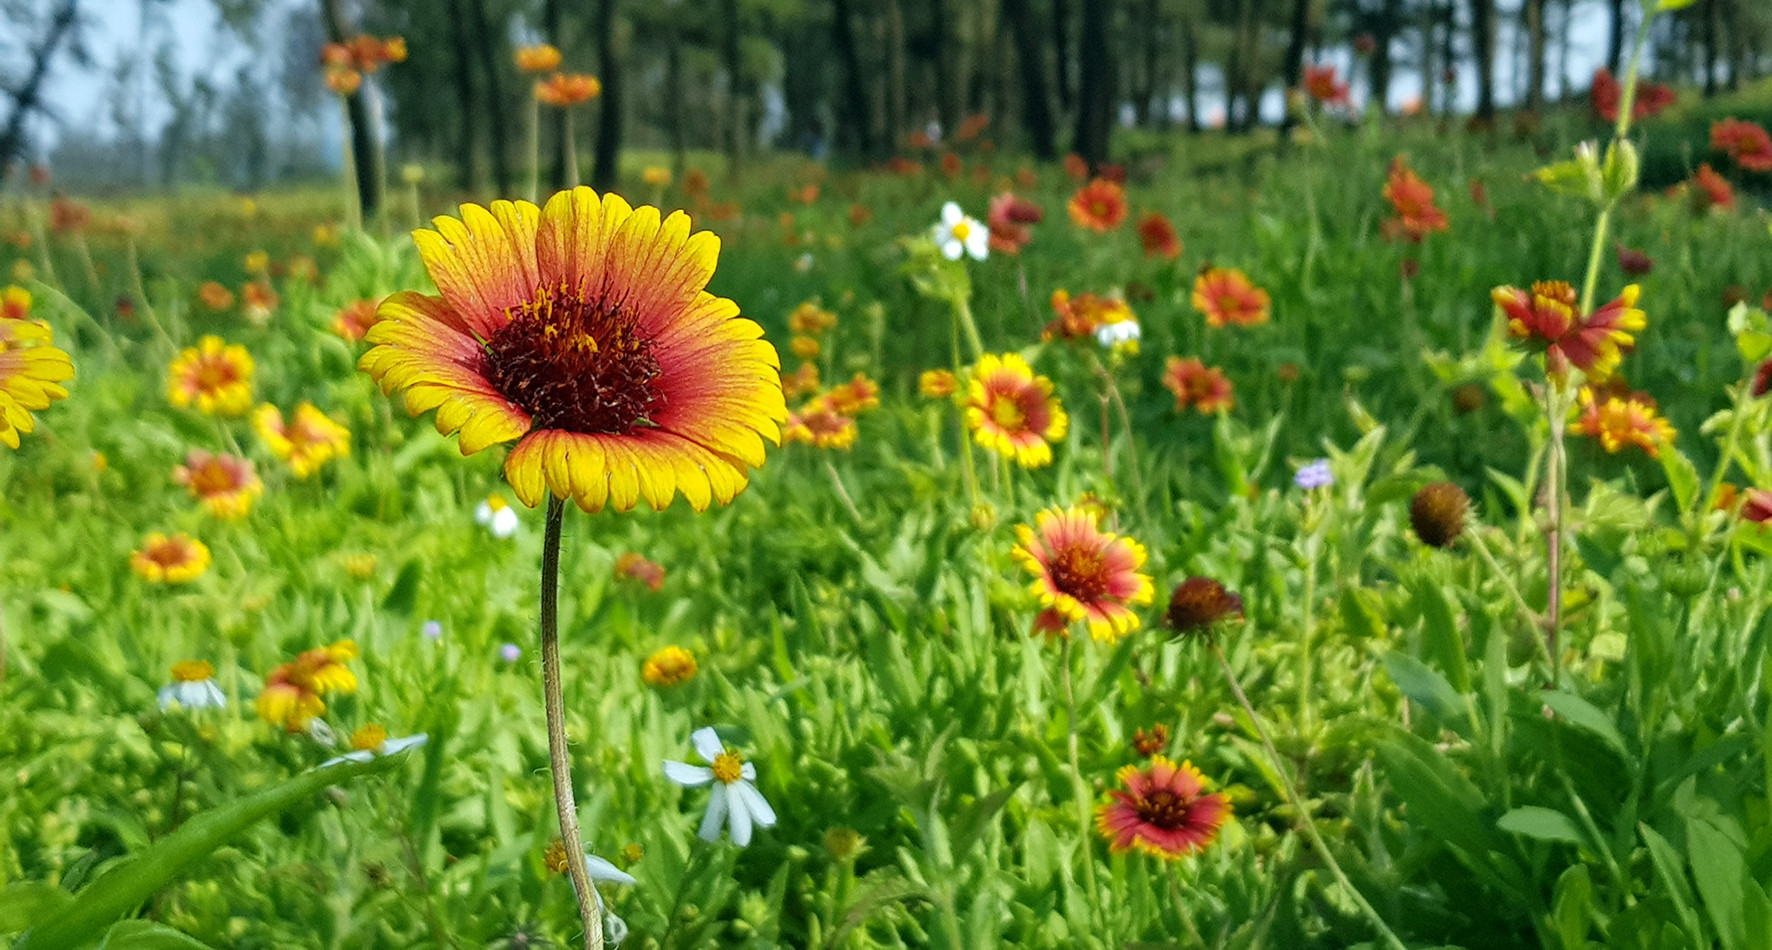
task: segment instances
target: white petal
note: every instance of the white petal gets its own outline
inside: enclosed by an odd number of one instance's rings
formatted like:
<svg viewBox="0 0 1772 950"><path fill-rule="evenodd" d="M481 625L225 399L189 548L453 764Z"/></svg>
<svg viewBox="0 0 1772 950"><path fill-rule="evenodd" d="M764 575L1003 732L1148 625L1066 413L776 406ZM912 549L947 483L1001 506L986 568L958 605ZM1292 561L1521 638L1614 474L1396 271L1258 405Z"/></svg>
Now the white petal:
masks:
<svg viewBox="0 0 1772 950"><path fill-rule="evenodd" d="M728 810L726 787L717 783L712 790L707 810L698 832L699 837L703 840L711 842L717 840Z"/></svg>
<svg viewBox="0 0 1772 950"><path fill-rule="evenodd" d="M748 782L740 782L733 785L734 797L742 802L756 825L766 828L775 826L778 817L756 787Z"/></svg>
<svg viewBox="0 0 1772 950"><path fill-rule="evenodd" d="M213 681L207 680L202 681L204 698L203 703L209 708L220 708L226 706L226 696Z"/></svg>
<svg viewBox="0 0 1772 950"><path fill-rule="evenodd" d="M715 729L711 727L704 727L692 733L692 743L695 749L704 760L711 764L725 749L724 744L719 737Z"/></svg>
<svg viewBox="0 0 1772 950"><path fill-rule="evenodd" d="M712 769L674 761L665 761L662 766L666 777L677 784L687 787L697 787L711 782L713 778Z"/></svg>
<svg viewBox="0 0 1772 950"><path fill-rule="evenodd" d="M367 763L372 761L375 754L367 750L356 750L328 760L321 764L320 768L326 768L336 764L346 762Z"/></svg>
<svg viewBox="0 0 1772 950"><path fill-rule="evenodd" d="M749 781L755 781L757 776L755 765L751 762L744 762L741 766L740 775L742 779Z"/></svg>
<svg viewBox="0 0 1772 950"><path fill-rule="evenodd" d="M605 859L592 854L586 854L586 865L589 876L593 881L606 881L629 885L633 885L637 882L634 877L621 870Z"/></svg>
<svg viewBox="0 0 1772 950"><path fill-rule="evenodd" d="M974 221L966 239L966 251L976 260L984 260L988 257L989 245L989 229Z"/></svg>
<svg viewBox="0 0 1772 950"><path fill-rule="evenodd" d="M422 746L428 741L428 734L415 734L417 735L389 739L384 741L379 750L382 755L393 755L410 748Z"/></svg>
<svg viewBox="0 0 1772 950"><path fill-rule="evenodd" d="M167 710L177 699L175 685L168 685L161 688L158 692L158 706L163 711Z"/></svg>
<svg viewBox="0 0 1772 950"><path fill-rule="evenodd" d="M520 523L518 514L514 508L507 507L500 510L492 516L489 527L492 534L498 539L507 539L513 536L518 529Z"/></svg>
<svg viewBox="0 0 1772 950"><path fill-rule="evenodd" d="M488 502L481 501L475 511L475 518L476 522L482 525L486 525L490 523L493 517L493 512Z"/></svg>
<svg viewBox="0 0 1772 950"><path fill-rule="evenodd" d="M746 846L751 842L753 826L752 816L747 799L741 793L741 789L745 787L745 783L739 782L727 787L729 801L731 838L734 843L740 846Z"/></svg>
<svg viewBox="0 0 1772 950"><path fill-rule="evenodd" d="M964 219L965 215L960 206L955 201L947 201L941 209L941 221L950 228L955 224Z"/></svg>
<svg viewBox="0 0 1772 950"><path fill-rule="evenodd" d="M964 252L964 246L961 241L955 239L950 236L942 243L941 250L943 257L951 261L959 260Z"/></svg>

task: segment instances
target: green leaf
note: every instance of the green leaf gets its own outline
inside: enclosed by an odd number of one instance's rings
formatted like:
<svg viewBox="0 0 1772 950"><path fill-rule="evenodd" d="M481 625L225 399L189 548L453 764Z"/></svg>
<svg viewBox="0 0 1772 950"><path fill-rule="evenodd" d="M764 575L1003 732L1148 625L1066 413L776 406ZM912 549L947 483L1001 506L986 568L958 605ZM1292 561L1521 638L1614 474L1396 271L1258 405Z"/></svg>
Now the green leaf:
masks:
<svg viewBox="0 0 1772 950"><path fill-rule="evenodd" d="M1469 718L1465 700L1443 676L1410 655L1393 650L1384 657L1384 665L1392 681L1405 696L1421 705L1444 724L1456 728L1461 725L1469 727Z"/></svg>
<svg viewBox="0 0 1772 950"><path fill-rule="evenodd" d="M1624 739L1611 718L1587 701L1573 694L1559 691L1545 690L1540 692L1540 698L1562 721L1595 735L1629 767L1633 762Z"/></svg>
<svg viewBox="0 0 1772 950"><path fill-rule="evenodd" d="M46 883L24 881L13 883L0 892L0 934L15 934L24 931L35 921L47 919L56 914L73 901L72 895L60 888Z"/></svg>
<svg viewBox="0 0 1772 950"><path fill-rule="evenodd" d="M121 921L109 929L98 950L211 950L207 945L177 930L154 921L144 920Z"/></svg>
<svg viewBox="0 0 1772 950"><path fill-rule="evenodd" d="M1584 837L1575 821L1562 812L1539 806L1522 806L1511 810L1497 820L1497 827L1504 831L1543 841L1581 844Z"/></svg>
<svg viewBox="0 0 1772 950"><path fill-rule="evenodd" d="M1700 477L1695 466L1688 457L1676 449L1663 450L1659 457L1674 495L1678 509L1683 512L1692 510L1700 488Z"/></svg>
<svg viewBox="0 0 1772 950"><path fill-rule="evenodd" d="M1690 818L1687 823L1688 855L1699 894L1725 950L1747 950L1746 889L1758 887L1751 878L1740 844L1711 822L1700 818Z"/></svg>
<svg viewBox="0 0 1772 950"><path fill-rule="evenodd" d="M1656 876L1668 893L1679 915L1686 934L1696 946L1710 946L1701 921L1695 909L1695 899L1686 874L1685 863L1670 843L1647 824L1639 823L1638 830L1649 852Z"/></svg>
<svg viewBox="0 0 1772 950"><path fill-rule="evenodd" d="M199 814L162 840L112 866L81 891L63 913L28 933L18 946L18 950L53 950L84 945L96 939L100 931L128 913L179 875L186 867L202 859L253 824L318 793L321 789L358 777L385 772L400 763L401 756L379 756L366 763L348 762L305 772L279 784Z"/></svg>
<svg viewBox="0 0 1772 950"><path fill-rule="evenodd" d="M1460 694L1468 693L1472 687L1463 639L1457 625L1456 616L1444 590L1429 584L1415 584L1414 599L1423 617L1423 651L1425 658L1432 661L1441 668L1450 679L1450 686Z"/></svg>
<svg viewBox="0 0 1772 950"><path fill-rule="evenodd" d="M1592 882L1587 867L1577 863L1565 870L1556 883L1553 900L1552 923L1565 950L1587 950L1587 936L1592 909Z"/></svg>

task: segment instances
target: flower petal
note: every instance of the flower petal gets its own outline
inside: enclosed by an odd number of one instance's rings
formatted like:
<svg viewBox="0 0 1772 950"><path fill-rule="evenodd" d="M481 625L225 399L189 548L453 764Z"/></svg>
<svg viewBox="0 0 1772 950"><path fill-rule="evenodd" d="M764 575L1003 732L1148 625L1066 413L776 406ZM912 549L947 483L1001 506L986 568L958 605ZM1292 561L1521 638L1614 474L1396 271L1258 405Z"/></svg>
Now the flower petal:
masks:
<svg viewBox="0 0 1772 950"><path fill-rule="evenodd" d="M707 784L713 780L713 772L708 768L675 761L665 761L663 765L664 774L671 781L685 787L697 787Z"/></svg>
<svg viewBox="0 0 1772 950"><path fill-rule="evenodd" d="M728 805L726 786L717 783L713 786L707 809L697 835L703 840L711 842L718 839L721 827L727 817Z"/></svg>
<svg viewBox="0 0 1772 950"><path fill-rule="evenodd" d="M725 751L725 747L716 730L712 727L703 727L692 733L692 744L699 755L710 764Z"/></svg>

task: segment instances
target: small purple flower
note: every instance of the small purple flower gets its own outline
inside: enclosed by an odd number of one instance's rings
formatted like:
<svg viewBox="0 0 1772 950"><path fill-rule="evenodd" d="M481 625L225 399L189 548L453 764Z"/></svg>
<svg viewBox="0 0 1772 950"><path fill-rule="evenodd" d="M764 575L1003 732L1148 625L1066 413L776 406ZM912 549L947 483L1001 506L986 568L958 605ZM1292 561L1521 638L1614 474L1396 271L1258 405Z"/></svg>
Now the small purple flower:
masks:
<svg viewBox="0 0 1772 950"><path fill-rule="evenodd" d="M1333 484L1333 478L1328 459L1318 459L1300 468L1295 475L1294 482L1297 487L1308 491L1327 487Z"/></svg>
<svg viewBox="0 0 1772 950"><path fill-rule="evenodd" d="M441 638L443 631L442 624L437 619L428 620L422 625L421 630L422 635L426 640L436 641Z"/></svg>
<svg viewBox="0 0 1772 950"><path fill-rule="evenodd" d="M520 647L513 643L504 643L500 649L500 654L503 660L508 663L514 663L518 661L522 655L522 651Z"/></svg>

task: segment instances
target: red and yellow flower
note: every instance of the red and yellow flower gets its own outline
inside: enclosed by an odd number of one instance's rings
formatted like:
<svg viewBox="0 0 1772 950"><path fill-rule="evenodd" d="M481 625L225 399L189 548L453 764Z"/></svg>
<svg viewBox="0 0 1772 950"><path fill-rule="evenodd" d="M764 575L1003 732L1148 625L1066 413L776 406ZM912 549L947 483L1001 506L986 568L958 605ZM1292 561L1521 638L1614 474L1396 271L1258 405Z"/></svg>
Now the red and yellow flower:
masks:
<svg viewBox="0 0 1772 950"><path fill-rule="evenodd" d="M1394 240L1400 236L1419 243L1428 233L1448 230L1449 222L1445 213L1434 204L1434 190L1412 170L1401 155L1393 159L1383 191L1384 198L1393 206L1396 215L1382 223L1382 233L1386 240Z"/></svg>
<svg viewBox="0 0 1772 950"><path fill-rule="evenodd" d="M207 309L217 312L227 310L233 306L235 298L233 292L218 282L214 281L206 281L199 288L197 293L199 300Z"/></svg>
<svg viewBox="0 0 1772 950"><path fill-rule="evenodd" d="M349 429L308 402L304 401L295 406L287 423L280 409L270 404L261 405L253 415L253 425L261 440L274 455L286 462L297 478L305 479L334 458L349 455L351 438Z"/></svg>
<svg viewBox="0 0 1772 950"><path fill-rule="evenodd" d="M1146 256L1172 260L1180 256L1183 250L1183 245L1173 224L1168 217L1158 212L1149 212L1140 219L1137 230Z"/></svg>
<svg viewBox="0 0 1772 950"><path fill-rule="evenodd" d="M1098 177L1076 191L1067 204L1067 210L1073 222L1079 227L1102 233L1118 228L1127 216L1127 203L1123 187L1119 183Z"/></svg>
<svg viewBox="0 0 1772 950"><path fill-rule="evenodd" d="M235 416L245 413L252 405L252 378L255 366L253 359L242 345L225 343L219 336L207 335L200 339L197 346L184 349L169 366L167 398L176 409L194 407L202 413Z"/></svg>
<svg viewBox="0 0 1772 950"><path fill-rule="evenodd" d="M534 507L547 495L573 500L587 511L632 509L641 500L660 510L681 492L695 510L729 502L748 482L749 468L763 465L765 441L777 442L786 413L776 352L755 323L739 317L736 305L703 290L715 267L720 239L706 231L691 235L688 215L629 206L621 197L581 188L555 195L542 210L524 201L462 206L462 218L436 217L436 230L415 231L420 254L441 296L398 293L384 301L368 340L375 345L358 364L390 393L403 388L409 412L436 410L438 431L458 434L464 455L515 439L503 469L519 500Z"/></svg>
<svg viewBox="0 0 1772 950"><path fill-rule="evenodd" d="M1713 207L1729 210L1735 206L1735 196L1733 187L1707 163L1701 163L1690 182L1696 189L1693 193L1693 199L1699 210L1706 210Z"/></svg>
<svg viewBox="0 0 1772 950"><path fill-rule="evenodd" d="M21 434L33 431L35 423L30 411L45 409L52 403L68 397L68 390L60 384L75 376L69 354L53 345L53 332L49 324L29 318L30 298L28 293L17 287L7 287L0 301L4 303L6 316L0 316L0 443L15 449L19 447Z"/></svg>
<svg viewBox="0 0 1772 950"><path fill-rule="evenodd" d="M192 498L200 502L211 515L224 520L235 520L245 517L263 491L263 484L250 460L230 455L194 449L189 452L185 463L174 468L173 479L175 483L186 487Z"/></svg>
<svg viewBox="0 0 1772 950"><path fill-rule="evenodd" d="M1338 81L1336 68L1333 64L1305 65L1303 76L1303 86L1312 98L1324 105L1347 105L1349 101L1349 87L1347 83Z"/></svg>
<svg viewBox="0 0 1772 950"><path fill-rule="evenodd" d="M376 313L379 300L375 298L366 298L357 300L342 307L336 312L332 326L335 333L347 341L355 342L364 338L377 319Z"/></svg>
<svg viewBox="0 0 1772 950"><path fill-rule="evenodd" d="M292 733L306 729L312 720L325 711L324 695L335 692L355 693L359 682L344 662L361 655L354 640L342 639L328 646L314 648L303 652L293 661L279 665L266 678L265 685L254 706L259 717Z"/></svg>
<svg viewBox="0 0 1772 950"><path fill-rule="evenodd" d="M1229 410L1234 407L1234 397L1232 384L1219 367L1206 367L1201 360L1195 357L1183 358L1171 355L1166 362L1162 383L1176 396L1176 413L1184 412L1191 404L1199 413L1208 415Z"/></svg>
<svg viewBox="0 0 1772 950"><path fill-rule="evenodd" d="M244 285L241 290L242 314L249 322L256 326L263 326L269 319L281 300L268 281L253 281Z"/></svg>
<svg viewBox="0 0 1772 950"><path fill-rule="evenodd" d="M990 250L1016 256L1031 239L1031 232L1028 226L1043 221L1044 212L1041 207L1008 191L991 197L987 217Z"/></svg>
<svg viewBox="0 0 1772 950"><path fill-rule="evenodd" d="M958 379L951 370L937 368L923 371L919 376L919 393L926 398L943 399L953 396L958 390Z"/></svg>
<svg viewBox="0 0 1772 950"><path fill-rule="evenodd" d="M171 584L186 583L204 574L212 562L212 556L206 545L184 533L169 535L155 531L145 537L140 548L132 553L130 563L132 571L149 582Z"/></svg>
<svg viewBox="0 0 1772 950"><path fill-rule="evenodd" d="M1725 152L1744 170L1761 172L1772 171L1772 138L1762 126L1755 122L1738 120L1731 117L1713 123L1711 130L1711 146L1713 150Z"/></svg>
<svg viewBox="0 0 1772 950"><path fill-rule="evenodd" d="M1162 755L1153 755L1147 767L1125 766L1116 775L1123 788L1107 792L1112 801L1096 808L1097 827L1115 854L1135 850L1163 860L1175 860L1209 846L1232 813L1231 803L1223 793L1207 793L1204 776L1187 761L1178 765Z"/></svg>
<svg viewBox="0 0 1772 950"><path fill-rule="evenodd" d="M832 409L841 414L853 416L878 407L880 403L880 389L878 384L865 374L858 372L846 383L835 386L825 395Z"/></svg>
<svg viewBox="0 0 1772 950"><path fill-rule="evenodd" d="M852 416L839 412L827 394L816 398L796 412L789 413L782 439L784 443L798 442L812 445L817 448L846 450L852 447L858 435L858 428Z"/></svg>
<svg viewBox="0 0 1772 950"><path fill-rule="evenodd" d="M597 97L601 94L601 83L596 77L584 74L556 73L547 80L535 83L534 96L540 103L560 107L570 107Z"/></svg>
<svg viewBox="0 0 1772 950"><path fill-rule="evenodd" d="M1029 468L1044 466L1052 461L1050 442L1063 438L1068 428L1068 417L1057 399L1050 379L1037 375L1021 356L1010 353L1001 355L985 354L973 368L968 385L968 397L965 410L967 424L978 444Z"/></svg>
<svg viewBox="0 0 1772 950"><path fill-rule="evenodd" d="M681 647L672 645L661 648L649 656L642 664L642 679L647 685L657 688L666 688L678 685L694 678L698 671L698 663L693 653Z"/></svg>
<svg viewBox="0 0 1772 950"><path fill-rule="evenodd" d="M515 63L521 72L542 73L553 71L558 68L562 61L562 55L559 49L549 44L543 44L518 48L515 53Z"/></svg>
<svg viewBox="0 0 1772 950"><path fill-rule="evenodd" d="M1042 331L1042 340L1089 340L1094 338L1097 329L1103 325L1137 319L1127 303L1121 299L1101 296L1087 292L1073 297L1067 290L1059 289L1052 292L1049 302L1056 316Z"/></svg>
<svg viewBox="0 0 1772 950"><path fill-rule="evenodd" d="M1038 513L1034 526L1020 525L1016 528L1018 543L1011 555L1035 577L1030 589L1044 608L1035 623L1035 631L1061 631L1071 623L1085 622L1093 639L1112 643L1141 626L1139 617L1130 607L1150 604L1155 593L1150 576L1138 571L1146 559L1145 549L1131 538L1100 530L1095 514L1082 508L1054 508Z"/></svg>
<svg viewBox="0 0 1772 950"><path fill-rule="evenodd" d="M1617 368L1623 352L1635 344L1633 333L1646 327L1645 312L1635 307L1640 291L1638 285L1627 285L1621 294L1583 319L1579 313L1576 292L1568 283L1559 281L1541 281L1534 284L1530 292L1509 286L1494 288L1492 298L1507 318L1510 337L1546 351L1546 375L1559 380L1566 376L1571 365L1596 379L1604 379Z"/></svg>
<svg viewBox="0 0 1772 950"><path fill-rule="evenodd" d="M652 591L657 592L661 590L665 580L665 570L662 565L652 561L637 552L629 551L618 556L613 567L613 575L619 579L630 579L642 584Z"/></svg>
<svg viewBox="0 0 1772 950"><path fill-rule="evenodd" d="M1242 271L1236 268L1206 267L1197 277L1192 290L1191 301L1193 307L1204 315L1208 326L1218 328L1227 325L1252 326L1266 323L1270 317L1270 296L1266 291L1254 285Z"/></svg>
<svg viewBox="0 0 1772 950"><path fill-rule="evenodd" d="M1652 457L1658 457L1660 449L1674 439L1676 432L1668 421L1658 413L1658 406L1652 398L1642 393L1596 395L1591 387L1582 386L1578 395L1577 417L1570 427L1570 432L1597 438L1608 453L1615 453L1629 445L1635 445Z"/></svg>

